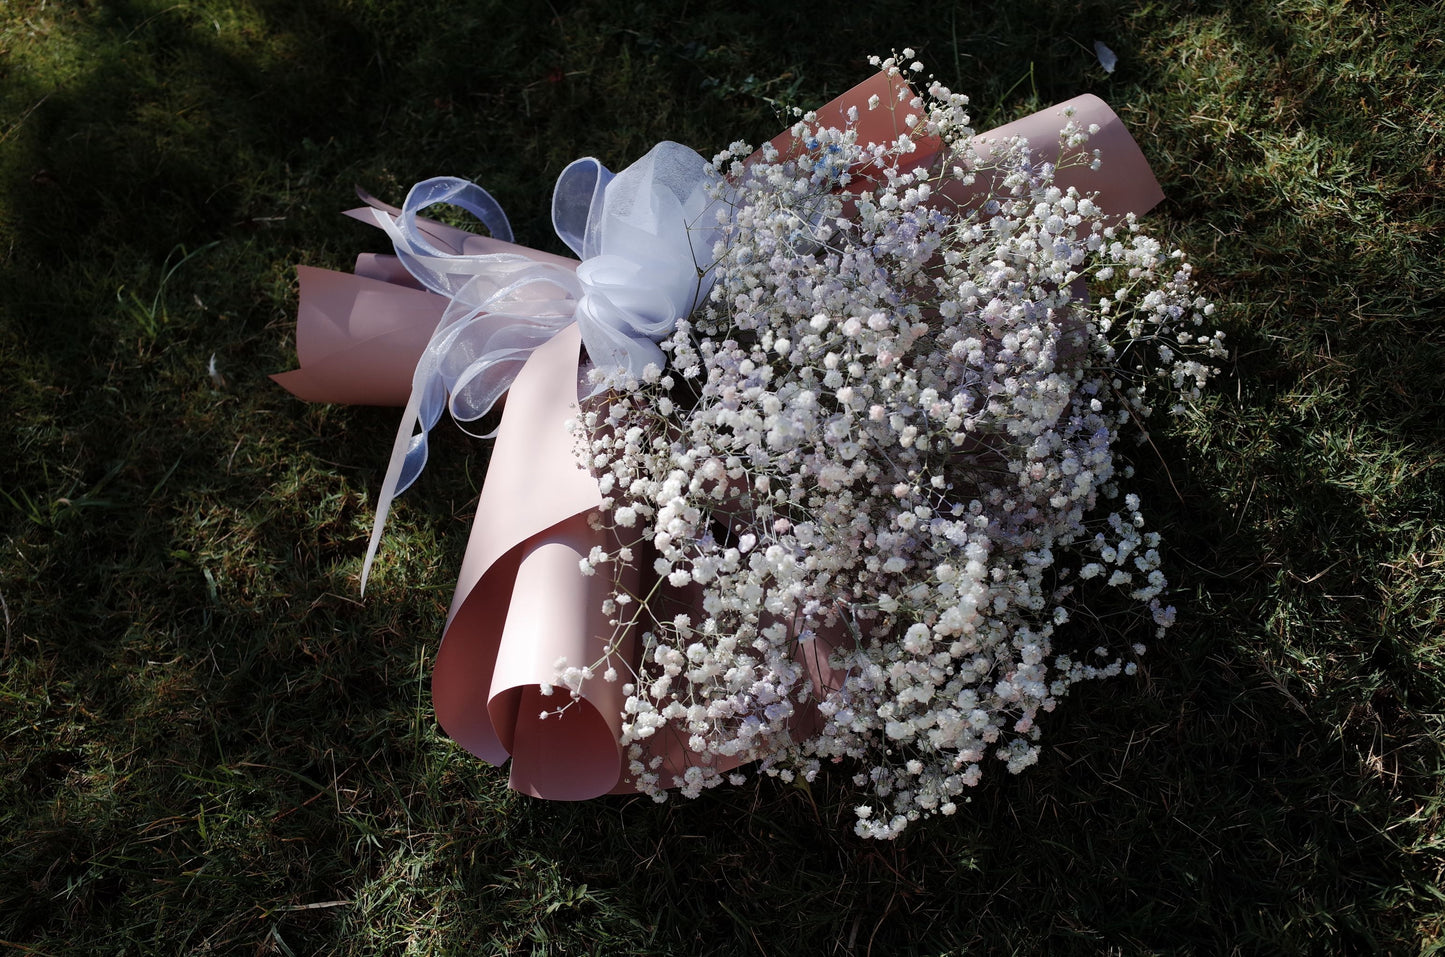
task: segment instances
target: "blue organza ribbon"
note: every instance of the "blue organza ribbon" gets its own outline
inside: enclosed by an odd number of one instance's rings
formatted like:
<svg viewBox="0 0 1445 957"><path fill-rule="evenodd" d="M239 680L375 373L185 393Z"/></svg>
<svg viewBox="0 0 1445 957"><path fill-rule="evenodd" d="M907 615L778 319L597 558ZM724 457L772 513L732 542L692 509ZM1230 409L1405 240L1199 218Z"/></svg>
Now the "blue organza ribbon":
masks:
<svg viewBox="0 0 1445 957"><path fill-rule="evenodd" d="M476 184L450 176L430 179L414 185L398 215L373 208L376 221L390 236L399 259L420 284L451 300L416 367L412 387L384 479L361 579L363 592L393 498L416 481L427 461L427 434L447 408L460 423L483 417L506 391L532 352L575 321L592 365L615 376L640 378L648 365L666 366L659 342L708 295L711 285L709 266L721 231L708 186L715 180L702 156L684 146L666 141L615 176L593 157L575 161L562 172L554 190L552 217L557 234L582 259L576 270L513 253L469 254L440 249L427 238L417 216L428 207L444 203L472 212L497 239L511 242L511 227L498 201Z"/></svg>

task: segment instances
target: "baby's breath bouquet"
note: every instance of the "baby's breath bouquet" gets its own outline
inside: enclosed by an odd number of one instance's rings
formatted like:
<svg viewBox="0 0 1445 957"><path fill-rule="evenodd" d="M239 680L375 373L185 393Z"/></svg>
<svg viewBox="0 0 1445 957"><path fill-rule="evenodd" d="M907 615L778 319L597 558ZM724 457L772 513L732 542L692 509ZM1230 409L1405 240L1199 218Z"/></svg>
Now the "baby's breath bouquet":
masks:
<svg viewBox="0 0 1445 957"><path fill-rule="evenodd" d="M868 109L909 109L907 124L890 143L860 142L856 108L839 128L802 115L789 152L735 144L716 158L715 214L723 234L702 268L712 292L661 344L667 364L611 386L575 423L604 495L599 519L614 532L615 549L595 548L583 571L617 576L605 608L619 637L602 660L562 668L558 684L575 687L598 672L625 685L623 738L639 788L660 798L670 786L692 797L754 759L764 773L811 781L825 762L848 762L868 795L856 810L860 835L890 838L921 816L951 813L991 763L1016 773L1039 759L1040 720L1077 681L1133 672L1143 645L1114 647L1080 624L1085 597L1115 593L1148 617L1161 637L1173 621L1158 549L1116 450L1126 433L1158 408L1176 413L1199 393L1224 350L1220 334L1200 329L1213 307L1196 294L1183 256L1054 178L1064 165L1109 162L1088 148L1089 129L1063 122L1057 163L1041 162L1025 141L1001 141L985 156L974 143L964 98L934 81L912 103L869 102ZM679 778L643 745L657 734L681 735L694 757ZM920 138L937 138L944 150L927 167L911 163ZM640 663L630 666L616 651L626 633L641 641ZM620 570L641 566L655 585L638 595ZM897 76L901 62L892 57L877 64Z"/></svg>

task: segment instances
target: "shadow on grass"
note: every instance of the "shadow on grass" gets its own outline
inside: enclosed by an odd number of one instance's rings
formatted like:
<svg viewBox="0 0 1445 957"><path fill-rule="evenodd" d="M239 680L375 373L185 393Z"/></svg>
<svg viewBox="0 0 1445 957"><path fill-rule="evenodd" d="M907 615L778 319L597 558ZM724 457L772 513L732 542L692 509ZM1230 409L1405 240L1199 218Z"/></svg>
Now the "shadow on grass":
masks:
<svg viewBox="0 0 1445 957"><path fill-rule="evenodd" d="M536 7L315 2L17 4L5 67L4 105L19 120L0 138L1 218L15 242L2 261L0 363L11 456L0 469L12 497L0 583L12 619L5 642L0 939L46 948L329 952L858 953L1389 951L1426 923L1429 834L1438 807L1439 585L1442 430L1438 153L1423 92L1429 47L1408 64L1406 28L1371 52L1372 25L1301 14L1263 21L1251 5L881 4L873 17L820 27L834 6L749 4L687 16L598 0ZM551 176L578 154L622 165L664 136L709 149L775 131L774 103L812 105L863 77L862 55L910 43L992 121L1092 88L1120 106L1165 180L1168 208L1228 310L1239 390L1139 461L1187 596L1171 643L1150 651L1143 681L1080 689L1046 726L1046 757L1021 778L995 772L957 819L927 823L886 846L853 839L847 774L829 774L807 793L768 781L661 807L616 797L577 806L530 802L437 734L426 679L485 450L442 434L436 467L391 524L386 572L363 607L353 585L393 416L386 412L301 407L261 378L286 365L292 266L343 262L375 240L334 217L357 180L392 198L422 176L455 171L495 186L523 236L543 246ZM159 296L165 319L148 335L117 299ZM160 289L168 256L221 239ZM1096 37L1120 53L1120 72L1106 78L1090 60ZM217 389L204 368L213 353L231 384Z"/></svg>

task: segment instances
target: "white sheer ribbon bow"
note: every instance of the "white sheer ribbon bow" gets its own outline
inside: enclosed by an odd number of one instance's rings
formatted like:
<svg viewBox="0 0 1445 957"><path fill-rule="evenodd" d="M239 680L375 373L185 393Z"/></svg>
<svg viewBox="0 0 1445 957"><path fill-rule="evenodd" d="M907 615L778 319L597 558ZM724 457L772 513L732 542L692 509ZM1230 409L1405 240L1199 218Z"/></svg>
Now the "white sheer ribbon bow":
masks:
<svg viewBox="0 0 1445 957"><path fill-rule="evenodd" d="M398 258L420 283L451 300L415 369L411 391L383 483L361 579L363 593L392 499L415 481L427 460L427 433L447 407L456 421L473 421L485 415L508 388L532 352L574 321L593 365L640 377L648 364L665 367L666 357L657 344L708 295L711 285L709 266L720 229L706 188L713 179L702 156L680 144L665 141L617 175L591 157L575 161L562 172L554 191L552 218L557 233L582 261L576 271L516 254L457 254L431 244L416 220L420 211L439 202L458 206L476 215L498 240L511 241L511 228L500 206L482 187L450 176L426 180L412 187L398 217L374 208L375 220L391 236Z"/></svg>

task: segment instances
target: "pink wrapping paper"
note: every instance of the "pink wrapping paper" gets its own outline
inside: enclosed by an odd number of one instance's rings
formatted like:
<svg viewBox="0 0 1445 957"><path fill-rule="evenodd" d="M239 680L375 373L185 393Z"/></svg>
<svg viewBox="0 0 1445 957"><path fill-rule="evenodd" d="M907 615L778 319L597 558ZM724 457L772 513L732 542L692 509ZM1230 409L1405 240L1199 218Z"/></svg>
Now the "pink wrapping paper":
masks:
<svg viewBox="0 0 1445 957"><path fill-rule="evenodd" d="M601 499L595 479L578 457L568 421L578 416L580 337L574 324L533 353L509 391L433 674L433 700L439 723L457 742L493 765L511 760L510 785L524 794L571 801L635 790L619 740L625 675L610 684L599 676L585 683L575 700L564 687L545 695L561 658L577 668L599 660L613 633L600 609L614 582L608 569L584 576L578 562L608 535L588 524ZM272 377L295 395L309 401L405 406L415 365L448 301L419 287L392 256L361 256L354 275L302 267L297 342L300 369ZM981 135L975 142L983 152L1003 137L1027 136L1038 159L1055 159L1063 107L1072 106L1079 125L1100 124L1088 147L1102 150L1105 165L1097 173L1080 166L1059 171L1058 184L1098 193L1098 205L1116 215L1145 212L1163 198L1144 157L1117 116L1098 97L1084 96ZM841 125L850 106L858 106L861 140L891 141L901 129L911 93L898 102L902 81L879 73L816 112L822 125ZM430 240L457 253L513 252L542 261L577 263L429 222ZM833 633L799 645L798 656L817 688L837 687L826 657L845 637ZM662 757L664 769L680 775L695 758L686 747L686 734L666 728L645 742L649 757ZM818 726L818 714L805 705L793 720L794 733L805 736ZM934 160L941 144L920 137L919 165ZM618 654L635 665L635 636L627 635ZM867 100L875 94L898 109L867 111ZM673 592L661 599L688 606L694 596ZM783 152L794 147L786 132L773 142ZM372 214L363 209L350 213L366 222ZM964 204L971 197L960 192L949 198ZM723 772L739 762L712 765ZM636 565L633 586L643 588Z"/></svg>

